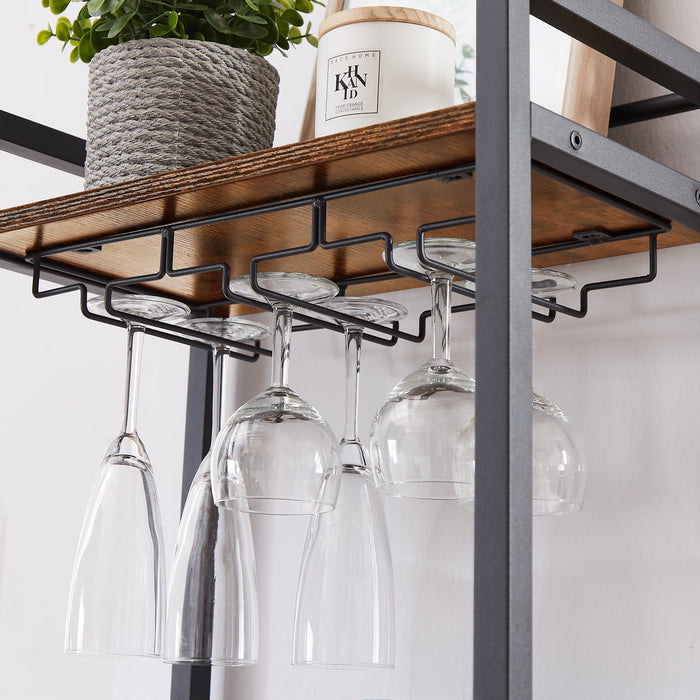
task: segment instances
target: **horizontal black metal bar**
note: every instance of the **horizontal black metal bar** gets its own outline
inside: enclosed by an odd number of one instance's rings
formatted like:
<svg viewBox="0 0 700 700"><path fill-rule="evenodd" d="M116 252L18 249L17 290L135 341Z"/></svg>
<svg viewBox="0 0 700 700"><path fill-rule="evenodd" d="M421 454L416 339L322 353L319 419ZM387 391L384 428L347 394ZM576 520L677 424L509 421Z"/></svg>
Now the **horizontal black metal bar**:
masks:
<svg viewBox="0 0 700 700"><path fill-rule="evenodd" d="M696 110L700 107L677 94L669 94L619 105L612 107L610 115L609 127L613 128L654 119L671 116Z"/></svg>
<svg viewBox="0 0 700 700"><path fill-rule="evenodd" d="M596 245L603 245L626 240L631 240L648 236L650 234L660 234L670 231L670 226L666 226L662 229L658 228L651 229L634 229L634 230L611 234L610 237L604 240L590 242L575 240L566 243L547 245L533 248L533 256L561 252L574 249Z"/></svg>
<svg viewBox="0 0 700 700"><path fill-rule="evenodd" d="M45 165L79 176L84 176L85 150L85 140L13 114L0 110L0 150Z"/></svg>
<svg viewBox="0 0 700 700"><path fill-rule="evenodd" d="M345 288L349 286L359 285L393 280L402 276L393 272L379 274L347 278L340 280L336 280L336 284L341 288L341 294L345 294Z"/></svg>
<svg viewBox="0 0 700 700"><path fill-rule="evenodd" d="M607 191L611 195L664 218L700 232L700 183L659 163L541 107L533 104L531 108L532 142L532 157L536 162L565 174L597 190ZM572 132L577 132L576 147L572 143Z"/></svg>
<svg viewBox="0 0 700 700"><path fill-rule="evenodd" d="M533 15L679 95L696 105L700 105L700 54L632 13L607 0L530 0L530 10Z"/></svg>
<svg viewBox="0 0 700 700"><path fill-rule="evenodd" d="M580 303L579 310L562 305L551 299L540 299L533 296L533 303L572 317L580 319L586 316L589 308L588 298L591 291L629 286L650 283L656 278L658 267L658 254L657 239L659 232L653 232L647 235L649 240L648 261L649 272L643 275L616 279L586 284L579 291Z"/></svg>

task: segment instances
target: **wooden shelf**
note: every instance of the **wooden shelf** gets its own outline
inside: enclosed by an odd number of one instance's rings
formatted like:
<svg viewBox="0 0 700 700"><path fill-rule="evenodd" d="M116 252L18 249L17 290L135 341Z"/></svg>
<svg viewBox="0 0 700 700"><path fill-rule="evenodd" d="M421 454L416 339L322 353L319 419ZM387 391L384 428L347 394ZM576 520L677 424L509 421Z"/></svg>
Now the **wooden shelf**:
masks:
<svg viewBox="0 0 700 700"><path fill-rule="evenodd" d="M475 161L475 107L473 103L317 139L11 209L0 211L0 251L21 257L47 248L331 191L350 186L461 165ZM474 213L474 179L445 183L434 179L329 202L327 214L328 241L386 230L398 241L413 238L419 225ZM306 207L188 229L176 233L175 266L186 267L223 261L230 264L233 275L245 273L252 255L303 245L310 240L311 208ZM614 234L649 227L643 218L547 176L533 172L533 247L569 242L573 232L601 228ZM158 269L159 236L105 245L101 251L88 254L66 253L55 257L63 263L111 278L146 274ZM293 269L338 279L387 272L381 258L380 242L329 251L320 251L266 264L263 269ZM160 280L148 286L191 302L208 302L221 298L220 276L214 273ZM535 257L536 266L548 266L644 250L647 242L641 238ZM658 240L661 247L700 242L700 233L676 224ZM356 294L378 293L415 285L413 280L403 279L358 286ZM451 234L474 238L474 226L467 226Z"/></svg>

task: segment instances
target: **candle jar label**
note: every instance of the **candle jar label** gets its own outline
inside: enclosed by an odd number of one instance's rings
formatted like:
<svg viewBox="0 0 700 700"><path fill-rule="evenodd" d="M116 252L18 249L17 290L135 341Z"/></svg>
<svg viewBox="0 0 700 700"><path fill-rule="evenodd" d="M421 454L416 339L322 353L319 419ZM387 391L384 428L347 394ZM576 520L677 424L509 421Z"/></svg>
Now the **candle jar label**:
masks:
<svg viewBox="0 0 700 700"><path fill-rule="evenodd" d="M367 50L347 53L328 58L325 121L348 115L367 114L377 114L379 109L381 50Z"/></svg>

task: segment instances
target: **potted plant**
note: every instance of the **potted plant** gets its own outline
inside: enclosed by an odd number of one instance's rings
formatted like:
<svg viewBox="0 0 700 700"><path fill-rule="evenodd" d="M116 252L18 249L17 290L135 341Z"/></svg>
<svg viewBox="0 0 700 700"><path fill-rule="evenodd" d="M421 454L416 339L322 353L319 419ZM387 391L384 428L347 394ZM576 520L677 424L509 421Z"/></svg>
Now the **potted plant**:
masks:
<svg viewBox="0 0 700 700"><path fill-rule="evenodd" d="M69 60L90 63L85 187L95 187L263 149L272 146L279 81L278 72L264 57L276 49L282 52L303 41L318 45L303 15L312 12L316 0L40 0L58 19L37 35L39 45L55 38L70 50ZM73 3L81 6L72 18L63 15Z"/></svg>

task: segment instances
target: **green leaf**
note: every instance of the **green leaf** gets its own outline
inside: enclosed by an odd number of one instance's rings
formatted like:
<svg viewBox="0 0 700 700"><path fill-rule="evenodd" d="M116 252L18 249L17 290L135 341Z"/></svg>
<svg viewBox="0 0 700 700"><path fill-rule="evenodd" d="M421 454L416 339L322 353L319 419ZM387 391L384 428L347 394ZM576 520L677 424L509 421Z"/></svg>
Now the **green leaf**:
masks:
<svg viewBox="0 0 700 700"><path fill-rule="evenodd" d="M262 17L258 15L238 15L239 19L246 22L250 23L263 25L267 25L268 21L265 17Z"/></svg>
<svg viewBox="0 0 700 700"><path fill-rule="evenodd" d="M207 21L215 30L224 34L230 34L233 32L221 15L213 9L207 8L203 13Z"/></svg>
<svg viewBox="0 0 700 700"><path fill-rule="evenodd" d="M295 0L294 6L297 11L305 13L309 13L313 12L313 4L308 0Z"/></svg>
<svg viewBox="0 0 700 700"><path fill-rule="evenodd" d="M287 37L290 30L290 24L279 18L276 23L280 35Z"/></svg>
<svg viewBox="0 0 700 700"><path fill-rule="evenodd" d="M105 3L103 7L102 12L103 16L107 14L113 13L120 9L126 0L105 0Z"/></svg>
<svg viewBox="0 0 700 700"><path fill-rule="evenodd" d="M171 32L171 27L168 25L160 24L156 24L148 28L150 37L161 37L166 35Z"/></svg>
<svg viewBox="0 0 700 700"><path fill-rule="evenodd" d="M38 33L37 38L37 42L39 45L43 45L53 36L53 32L47 30L43 30Z"/></svg>
<svg viewBox="0 0 700 700"><path fill-rule="evenodd" d="M318 48L318 39L313 35L308 35L307 34L306 39L309 44L315 48Z"/></svg>
<svg viewBox="0 0 700 700"><path fill-rule="evenodd" d="M260 8L251 0L245 0L246 4L255 12L259 12Z"/></svg>
<svg viewBox="0 0 700 700"><path fill-rule="evenodd" d="M72 25L72 33L75 38L80 39L84 33L83 27L79 21L75 20Z"/></svg>
<svg viewBox="0 0 700 700"><path fill-rule="evenodd" d="M270 45L276 44L280 35L279 30L276 24L272 19L268 19L266 24L267 28L267 33L263 40Z"/></svg>
<svg viewBox="0 0 700 700"><path fill-rule="evenodd" d="M55 34L58 39L63 42L68 41L71 36L72 23L65 17L60 17L57 21L56 25Z"/></svg>
<svg viewBox="0 0 700 700"><path fill-rule="evenodd" d="M101 12L103 6L106 0L89 0L87 4L88 10L91 16L99 16Z"/></svg>
<svg viewBox="0 0 700 700"><path fill-rule="evenodd" d="M133 11L121 16L116 20L110 29L107 36L111 39L115 37L121 33L126 27L133 18L137 12Z"/></svg>
<svg viewBox="0 0 700 700"><path fill-rule="evenodd" d="M60 15L67 8L71 1L72 0L49 0L49 7L51 12L56 15Z"/></svg>
<svg viewBox="0 0 700 700"><path fill-rule="evenodd" d="M273 45L262 45L255 48L255 53L260 56L266 56L272 53L273 49Z"/></svg>
<svg viewBox="0 0 700 700"><path fill-rule="evenodd" d="M90 39L90 35L85 34L81 39L77 48L79 57L81 61L85 63L89 63L95 53L95 51L91 43Z"/></svg>
<svg viewBox="0 0 700 700"><path fill-rule="evenodd" d="M42 4L43 7L48 8L49 6L49 0L41 0Z"/></svg>
<svg viewBox="0 0 700 700"><path fill-rule="evenodd" d="M112 20L98 19L92 26L88 35L93 51L96 53L102 50L113 43L105 36L105 32L108 30L112 23Z"/></svg>
<svg viewBox="0 0 700 700"><path fill-rule="evenodd" d="M75 63L79 60L80 56L78 47L77 47L72 50L70 54L69 59L71 63Z"/></svg>
<svg viewBox="0 0 700 700"><path fill-rule="evenodd" d="M174 29L177 27L179 20L179 14L175 11L171 11L168 16L168 25L170 29Z"/></svg>
<svg viewBox="0 0 700 700"><path fill-rule="evenodd" d="M267 28L257 24L240 23L233 26L232 32L235 36L254 39L259 39L265 37L268 32Z"/></svg>
<svg viewBox="0 0 700 700"><path fill-rule="evenodd" d="M292 25L297 26L295 27L303 26L304 21L300 14L294 10L289 9L285 11L281 16L282 19Z"/></svg>

